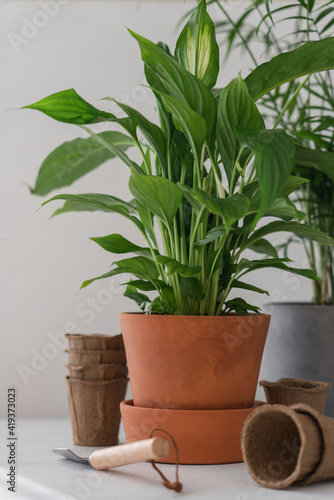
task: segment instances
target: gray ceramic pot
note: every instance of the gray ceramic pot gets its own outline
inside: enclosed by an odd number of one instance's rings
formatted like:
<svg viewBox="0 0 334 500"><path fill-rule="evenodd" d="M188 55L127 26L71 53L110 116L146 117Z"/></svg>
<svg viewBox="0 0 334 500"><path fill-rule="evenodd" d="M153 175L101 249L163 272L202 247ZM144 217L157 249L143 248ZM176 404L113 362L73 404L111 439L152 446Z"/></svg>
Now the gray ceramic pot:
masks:
<svg viewBox="0 0 334 500"><path fill-rule="evenodd" d="M331 383L332 387L328 392L325 414L334 418L334 306L320 306L308 304L294 304L276 303L263 306L263 312L272 316L263 356L260 374L260 379L271 381L286 377L308 380L326 381Z"/></svg>

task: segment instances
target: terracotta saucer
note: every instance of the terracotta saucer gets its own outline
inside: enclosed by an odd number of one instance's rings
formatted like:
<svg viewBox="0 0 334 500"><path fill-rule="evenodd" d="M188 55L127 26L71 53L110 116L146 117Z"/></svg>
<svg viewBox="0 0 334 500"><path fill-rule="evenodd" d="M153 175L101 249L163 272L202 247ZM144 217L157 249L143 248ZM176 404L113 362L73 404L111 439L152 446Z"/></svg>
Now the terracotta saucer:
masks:
<svg viewBox="0 0 334 500"><path fill-rule="evenodd" d="M212 464L235 463L243 461L241 447L241 433L244 422L251 412L257 407L265 403L256 400L253 408L221 410L178 410L135 407L132 400L122 401L120 406L127 442L132 442L148 438L152 429L158 428L168 431L174 438L179 448L179 463L184 464ZM171 443L171 453L160 462L167 463L175 463L176 458L174 449ZM164 433L157 431L153 434L167 437Z"/></svg>

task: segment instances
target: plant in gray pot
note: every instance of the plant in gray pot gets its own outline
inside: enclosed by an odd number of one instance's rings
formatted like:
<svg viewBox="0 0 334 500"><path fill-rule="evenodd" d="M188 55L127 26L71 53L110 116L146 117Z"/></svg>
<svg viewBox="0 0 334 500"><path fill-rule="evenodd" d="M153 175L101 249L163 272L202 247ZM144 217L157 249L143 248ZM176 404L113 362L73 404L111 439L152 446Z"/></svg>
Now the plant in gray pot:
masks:
<svg viewBox="0 0 334 500"><path fill-rule="evenodd" d="M313 228L334 236L334 83L332 70L320 74L308 76L301 80L295 80L267 95L261 101L261 110L274 123L279 120L295 139L296 153L293 171L295 175L309 179L308 183L297 188L295 200L306 216L306 220ZM334 259L333 246L326 246L313 241L302 235L294 236L278 247L287 258L292 244L298 242L303 245L310 267L321 279L313 282L313 297L311 303L300 303L296 296L296 303L276 303L267 305L264 310L273 316L262 363L261 377L271 381L284 377L334 382ZM223 4L216 2L224 20L215 25L217 30L225 32L229 54L242 45L257 67L258 61L251 49L251 41L257 41L263 45L265 57L271 59L275 54L291 50L300 44L334 35L334 1L320 3L301 0L280 5L271 5L265 0L259 0L248 7L239 19L232 19ZM334 417L334 388L328 394L326 413ZM317 61L324 54L318 52ZM259 19L254 25L254 16Z"/></svg>

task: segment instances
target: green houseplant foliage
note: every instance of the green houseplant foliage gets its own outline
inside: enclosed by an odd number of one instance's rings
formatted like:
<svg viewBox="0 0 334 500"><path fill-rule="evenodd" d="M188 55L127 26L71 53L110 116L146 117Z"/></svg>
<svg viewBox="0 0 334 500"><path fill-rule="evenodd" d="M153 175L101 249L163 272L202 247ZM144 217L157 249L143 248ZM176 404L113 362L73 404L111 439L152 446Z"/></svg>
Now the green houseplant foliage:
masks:
<svg viewBox="0 0 334 500"><path fill-rule="evenodd" d="M98 277L84 281L82 288L101 278L130 273L134 279L127 283L125 295L137 302L143 311L151 313L194 315L222 315L232 311L242 314L259 310L240 298L230 298L231 289L245 289L260 293L267 293L245 281L243 277L252 271L272 267L317 280L314 271L290 267L288 258L280 258L266 236L282 231L307 237L326 245L334 243L328 235L314 229L302 221L304 216L289 199L289 195L308 180L290 175L297 155L293 138L281 128L266 129L264 120L255 104L258 99L283 83L300 76L334 67L334 40L328 40L328 48L318 64L312 57L323 42L311 42L300 48L308 58L302 69L297 63L299 55L294 51L280 56L284 71L275 74L276 59L267 64L265 73L261 65L243 80L239 75L218 93L214 88L219 70L219 55L213 23L206 10L206 2L202 1L180 34L173 56L164 44L156 44L131 31L140 48L148 85L156 97L159 125L151 122L136 110L122 103L117 103L126 116L122 118L95 108L86 102L73 90L60 92L27 107L40 110L57 120L82 126L89 135L87 139L75 139L88 142L88 154L77 153L73 168L61 161L69 147L78 152L75 144L68 143L59 147L44 161L32 192L40 196L69 184L115 155L130 169L129 186L133 199L128 202L106 194L59 194L47 201L64 200L64 204L55 214L73 211L101 211L120 214L132 222L143 238L143 246L138 246L116 233L91 239L113 254L135 254L114 262L112 269ZM113 132L95 133L85 126L107 120L120 125L127 133ZM141 165L132 160L126 151L131 146L138 147L142 157ZM244 257L244 251L250 249L260 255L253 260ZM156 299L148 298L147 291L156 291ZM265 76L271 71L270 82Z"/></svg>
<svg viewBox="0 0 334 500"><path fill-rule="evenodd" d="M305 177L310 181L297 189L294 198L306 215L306 220L314 228L334 237L334 84L332 70L322 73L310 75L301 80L292 80L287 84L262 97L260 101L261 108L268 117L267 121L274 123L279 119L282 127L294 137L296 144L295 164L293 170L294 175ZM334 1L318 2L302 0L281 4L273 4L265 0L257 0L252 2L239 18L232 19L222 2L215 2L222 15L222 19L216 23L216 30L225 34L224 45L227 50L227 55L231 55L237 47L242 47L249 55L255 67L259 65L252 49L252 42L261 42L265 59L269 59L275 54L291 50L311 40L322 40L325 45L334 31ZM318 304L334 304L334 248L299 235L306 252L310 267L321 279L313 282L313 303ZM293 236L282 247L287 256L291 244L297 241ZM314 53L314 60L317 64L323 53ZM289 30L283 29L289 25Z"/></svg>

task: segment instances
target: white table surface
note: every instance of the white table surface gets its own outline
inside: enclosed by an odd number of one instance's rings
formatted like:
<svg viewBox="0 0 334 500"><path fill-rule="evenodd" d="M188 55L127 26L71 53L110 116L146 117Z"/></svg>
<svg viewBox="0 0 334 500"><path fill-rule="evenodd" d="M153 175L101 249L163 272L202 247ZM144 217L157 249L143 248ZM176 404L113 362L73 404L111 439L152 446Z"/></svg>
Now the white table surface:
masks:
<svg viewBox="0 0 334 500"><path fill-rule="evenodd" d="M183 490L181 494L168 490L162 486L160 478L149 463L136 464L108 471L97 471L90 467L61 458L51 453L54 447L67 447L86 457L95 449L80 447L72 445L71 429L69 419L22 419L17 422L17 432L18 444L17 448L18 466L17 491L14 493L7 491L6 476L8 472L6 444L6 420L0 420L1 441L0 450L0 500L8 500L122 500L178 499L265 500L334 500L334 481L314 484L306 487L291 487L285 490L277 491L262 488L251 479L244 464L194 466L184 465L180 467L180 480L183 484ZM159 465L167 477L174 481L175 473L175 465ZM121 430L120 441L124 442L124 435Z"/></svg>

